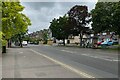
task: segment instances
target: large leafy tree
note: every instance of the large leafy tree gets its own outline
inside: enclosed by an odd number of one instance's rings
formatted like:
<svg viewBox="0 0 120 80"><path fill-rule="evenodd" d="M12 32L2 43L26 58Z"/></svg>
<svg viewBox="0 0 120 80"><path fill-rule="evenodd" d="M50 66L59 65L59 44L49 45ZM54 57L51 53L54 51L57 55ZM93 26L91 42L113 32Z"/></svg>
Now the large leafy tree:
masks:
<svg viewBox="0 0 120 80"><path fill-rule="evenodd" d="M82 46L82 40L83 34L87 31L88 27L87 29L86 26L89 22L90 20L89 19L89 15L87 6L85 6L75 5L75 6L71 8L68 12L69 20L69 24L72 24L68 26L71 26L69 27L71 32L72 32L72 34L76 35L80 35L80 46Z"/></svg>
<svg viewBox="0 0 120 80"><path fill-rule="evenodd" d="M67 29L68 25L68 18L65 14L63 17L59 17L59 19L56 19L54 18L51 23L50 27L49 27L52 32L52 36L59 40L63 40L63 44L65 45L65 39L68 38L69 33L68 32L68 27Z"/></svg>
<svg viewBox="0 0 120 80"><path fill-rule="evenodd" d="M113 14L112 19L112 25L113 25L111 29L113 31L117 34L118 34L120 38L120 24L119 26L120 22L120 0L119 2L113 3L113 12L112 16Z"/></svg>
<svg viewBox="0 0 120 80"><path fill-rule="evenodd" d="M43 31L42 29L42 34L43 32L42 37L45 42L46 41L48 40L48 29L44 29Z"/></svg>
<svg viewBox="0 0 120 80"><path fill-rule="evenodd" d="M95 10L94 8L91 12L92 16L92 23L93 21L92 25L94 32L97 33L109 31L112 31L119 35L120 35L120 24L119 26L120 20L120 2L98 2L96 5Z"/></svg>
<svg viewBox="0 0 120 80"><path fill-rule="evenodd" d="M28 25L31 25L30 19L22 13L22 12L24 8L20 3L21 2L2 2L2 32L4 33L5 37L5 39L9 40L10 38L18 34L20 34L26 32L27 30Z"/></svg>

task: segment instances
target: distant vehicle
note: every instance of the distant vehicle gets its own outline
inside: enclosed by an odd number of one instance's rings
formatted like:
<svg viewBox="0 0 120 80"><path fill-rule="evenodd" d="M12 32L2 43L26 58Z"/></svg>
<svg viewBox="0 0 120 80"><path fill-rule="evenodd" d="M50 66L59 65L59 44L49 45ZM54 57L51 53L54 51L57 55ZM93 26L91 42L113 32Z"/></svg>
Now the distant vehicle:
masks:
<svg viewBox="0 0 120 80"><path fill-rule="evenodd" d="M113 40L107 39L98 43L98 47L100 45L101 46L105 46L103 45L108 46L114 45L113 44Z"/></svg>
<svg viewBox="0 0 120 80"><path fill-rule="evenodd" d="M39 41L31 41L33 42L28 42L28 44L33 44L38 45L39 43Z"/></svg>
<svg viewBox="0 0 120 80"><path fill-rule="evenodd" d="M105 42L101 43L101 45L104 45L109 46L113 45L113 41L103 41Z"/></svg>
<svg viewBox="0 0 120 80"><path fill-rule="evenodd" d="M100 46L102 42L103 43L105 41L98 41L97 45Z"/></svg>
<svg viewBox="0 0 120 80"><path fill-rule="evenodd" d="M63 44L63 40L60 40L56 42L59 44L57 45L62 44Z"/></svg>
<svg viewBox="0 0 120 80"><path fill-rule="evenodd" d="M23 41L22 44L23 46L27 46L27 41Z"/></svg>
<svg viewBox="0 0 120 80"><path fill-rule="evenodd" d="M97 43L97 46L109 46L113 45L114 41L115 40L106 39L104 40L103 38L101 41L100 39Z"/></svg>

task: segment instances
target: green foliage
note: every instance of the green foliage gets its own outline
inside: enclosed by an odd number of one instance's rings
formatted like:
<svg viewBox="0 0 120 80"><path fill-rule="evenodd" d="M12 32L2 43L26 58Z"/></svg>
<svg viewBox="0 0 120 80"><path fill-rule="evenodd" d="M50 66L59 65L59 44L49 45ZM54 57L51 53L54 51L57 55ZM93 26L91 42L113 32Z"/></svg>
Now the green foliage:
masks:
<svg viewBox="0 0 120 80"><path fill-rule="evenodd" d="M0 40L2 40L2 34L3 34L0 30Z"/></svg>
<svg viewBox="0 0 120 80"><path fill-rule="evenodd" d="M48 37L48 29L44 29L43 31L42 29L42 37L43 41L47 41Z"/></svg>
<svg viewBox="0 0 120 80"><path fill-rule="evenodd" d="M29 38L28 42L30 42L32 44L39 44L39 40L34 38Z"/></svg>
<svg viewBox="0 0 120 80"><path fill-rule="evenodd" d="M2 11L2 1L0 0L0 14Z"/></svg>
<svg viewBox="0 0 120 80"><path fill-rule="evenodd" d="M30 41L30 37L28 35L24 35L23 41Z"/></svg>
<svg viewBox="0 0 120 80"><path fill-rule="evenodd" d="M112 23L113 25L111 30L113 31L120 36L120 24L119 26L120 22L120 2L117 2L113 4L113 10Z"/></svg>
<svg viewBox="0 0 120 80"><path fill-rule="evenodd" d="M2 40L2 46L6 46L7 42L7 40Z"/></svg>
<svg viewBox="0 0 120 80"><path fill-rule="evenodd" d="M92 16L92 23L93 21L92 26L95 33L96 33L108 31L112 31L119 35L120 35L120 24L119 26L120 20L120 2L98 2L96 5L95 10L94 8L91 12Z"/></svg>
<svg viewBox="0 0 120 80"><path fill-rule="evenodd" d="M29 18L27 17L22 13L20 12L23 11L24 7L19 3L21 2L2 2L2 31L5 35L5 39L9 39L15 35L21 33L22 32L26 32L28 25L31 25Z"/></svg>
<svg viewBox="0 0 120 80"><path fill-rule="evenodd" d="M0 48L2 46L6 46L7 42L2 36L4 35L0 30Z"/></svg>
<svg viewBox="0 0 120 80"><path fill-rule="evenodd" d="M70 27L72 31L73 32L77 33L78 34L82 33L82 32L86 30L84 30L85 28L84 27L90 22L89 17L88 8L89 7L85 6L76 5L74 6L68 11L69 21L69 22L71 25L70 26L72 27ZM72 33L72 34L73 34L73 33Z"/></svg>
<svg viewBox="0 0 120 80"><path fill-rule="evenodd" d="M67 31L68 30L67 26L68 28L67 24L68 26L68 17L66 15L62 17L59 17L59 19L56 19L54 18L51 23L50 27L49 27L52 32L52 36L55 37L55 38L61 40L59 39L64 39L68 38L68 34L69 35Z"/></svg>
<svg viewBox="0 0 120 80"><path fill-rule="evenodd" d="M88 8L89 7L85 6L76 5L72 7L68 12L69 20L69 24L72 24L68 26L70 26L69 29L71 33L71 34L79 36L77 35L80 35L80 46L82 46L82 42L83 34L87 32L89 29L89 28L85 26L90 22L89 16L90 17L88 12Z"/></svg>
<svg viewBox="0 0 120 80"><path fill-rule="evenodd" d="M28 26L31 25L30 19L27 17L22 13L20 12L22 12L24 8L20 3L21 2L2 2L2 8L1 7L0 9L2 9L2 19L1 18L2 24L2 32L4 35L4 39L2 39L2 45L6 45L7 41L5 40L10 40L11 38L15 40L14 41L18 39L21 44L22 44L22 39L24 34L26 33L27 29Z"/></svg>

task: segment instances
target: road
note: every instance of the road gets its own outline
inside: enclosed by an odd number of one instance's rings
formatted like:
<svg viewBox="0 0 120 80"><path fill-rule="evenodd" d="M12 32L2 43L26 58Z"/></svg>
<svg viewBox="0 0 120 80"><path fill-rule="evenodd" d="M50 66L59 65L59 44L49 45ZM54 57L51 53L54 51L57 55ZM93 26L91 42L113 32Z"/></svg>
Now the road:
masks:
<svg viewBox="0 0 120 80"><path fill-rule="evenodd" d="M76 73L85 77L86 77L93 78L91 77L100 78L117 78L118 76L118 52L106 51L107 50L91 49L78 48L68 47L62 47L52 46L44 45L40 45L38 46L30 46L30 47L32 51L45 57L52 61L57 63L63 66L64 67L65 67Z"/></svg>
<svg viewBox="0 0 120 80"><path fill-rule="evenodd" d="M118 78L118 52L106 51L108 50L92 49L79 48L71 47L56 46L42 45L28 45L27 47L21 48L10 48L6 51L9 53L2 55L2 77L4 78ZM112 80L114 79L110 79Z"/></svg>

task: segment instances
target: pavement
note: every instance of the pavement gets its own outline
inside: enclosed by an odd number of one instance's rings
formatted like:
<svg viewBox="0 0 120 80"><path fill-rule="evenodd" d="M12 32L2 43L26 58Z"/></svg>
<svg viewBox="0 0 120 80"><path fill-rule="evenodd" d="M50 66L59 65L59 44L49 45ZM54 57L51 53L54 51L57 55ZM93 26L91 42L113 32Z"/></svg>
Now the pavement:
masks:
<svg viewBox="0 0 120 80"><path fill-rule="evenodd" d="M2 77L5 78L69 78L67 77L72 78L79 78L82 77L77 74L73 72L68 69L67 69L56 63L42 56L37 54L32 51L31 51L29 47L25 47L23 48L11 48L7 49L7 53L2 55Z"/></svg>
<svg viewBox="0 0 120 80"><path fill-rule="evenodd" d="M45 45L28 45L27 47L21 48L11 48L7 49L7 51L8 53L2 55L2 77L5 78L118 78L118 54L119 56L118 52L102 50L98 49L88 49L82 48L66 47L54 45L55 46Z"/></svg>

